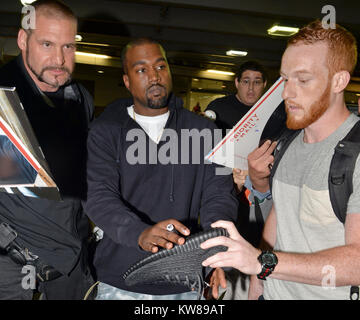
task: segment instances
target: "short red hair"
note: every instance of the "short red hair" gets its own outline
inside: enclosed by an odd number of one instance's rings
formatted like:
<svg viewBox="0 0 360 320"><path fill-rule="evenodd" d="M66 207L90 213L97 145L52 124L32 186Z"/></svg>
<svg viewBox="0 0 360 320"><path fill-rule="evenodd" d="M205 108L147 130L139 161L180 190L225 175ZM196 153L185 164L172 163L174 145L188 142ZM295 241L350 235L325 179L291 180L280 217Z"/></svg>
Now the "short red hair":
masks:
<svg viewBox="0 0 360 320"><path fill-rule="evenodd" d="M357 46L355 37L347 30L343 27L337 24L335 29L328 28L328 29L323 28L323 26L320 20L315 20L304 27L297 33L288 40L287 46L302 44L308 45L320 42L325 42L328 46L328 63L329 71L331 76L337 72L345 70L352 74L355 68L357 61Z"/></svg>

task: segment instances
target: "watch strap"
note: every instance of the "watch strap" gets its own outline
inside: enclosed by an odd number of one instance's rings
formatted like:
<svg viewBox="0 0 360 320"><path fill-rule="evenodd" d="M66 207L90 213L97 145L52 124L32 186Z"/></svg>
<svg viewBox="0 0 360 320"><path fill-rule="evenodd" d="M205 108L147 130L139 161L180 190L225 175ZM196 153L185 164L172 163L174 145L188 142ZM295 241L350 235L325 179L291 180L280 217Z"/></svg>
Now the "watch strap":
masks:
<svg viewBox="0 0 360 320"><path fill-rule="evenodd" d="M275 268L271 268L263 266L262 265L262 270L258 275L257 273L257 278L261 280L266 280L266 277L270 275L274 269Z"/></svg>
<svg viewBox="0 0 360 320"><path fill-rule="evenodd" d="M264 251L259 255L258 260L260 262L262 270L261 271L258 275L257 273L257 278L261 280L266 280L267 277L272 273L276 266L278 261L276 256L273 252L269 251ZM271 264L269 263L264 262L263 259L265 255L270 255L273 257L273 261Z"/></svg>

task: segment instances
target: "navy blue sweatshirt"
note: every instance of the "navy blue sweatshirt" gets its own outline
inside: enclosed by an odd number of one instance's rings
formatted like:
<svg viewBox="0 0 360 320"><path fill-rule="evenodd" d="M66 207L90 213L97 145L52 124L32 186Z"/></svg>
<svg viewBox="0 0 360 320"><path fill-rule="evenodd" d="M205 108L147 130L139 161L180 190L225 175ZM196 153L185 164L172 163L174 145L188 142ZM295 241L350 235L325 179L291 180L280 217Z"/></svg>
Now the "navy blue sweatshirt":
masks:
<svg viewBox="0 0 360 320"><path fill-rule="evenodd" d="M181 129L216 129L212 122L183 108L182 101L173 96L169 103L170 114L165 128L175 130L178 134L178 139L161 141L157 146L145 133L148 153L149 146L158 150L165 148L165 143L178 144L178 164L149 164L149 158L146 164L130 164L127 160L127 152L134 149L134 141L127 141L126 137L130 129L143 130L127 113L127 108L133 103L127 99L119 100L108 106L98 119L93 122L88 139L88 195L85 210L92 221L104 231L104 237L97 246L94 262L99 281L125 290L149 294L173 294L188 291L188 289L181 286L169 285L164 286L152 285L127 287L122 278L123 273L132 265L150 254L141 249L138 244L139 235L148 227L166 219L175 218L191 229L191 234L210 228L210 224L220 219L236 221L238 203L234 195L232 175L215 175L216 164L204 164L204 157L210 150L203 145L200 148L200 163L196 164L191 163L192 155L192 142L187 150L181 150L181 142L180 135ZM180 158L189 151L190 164L180 164Z"/></svg>

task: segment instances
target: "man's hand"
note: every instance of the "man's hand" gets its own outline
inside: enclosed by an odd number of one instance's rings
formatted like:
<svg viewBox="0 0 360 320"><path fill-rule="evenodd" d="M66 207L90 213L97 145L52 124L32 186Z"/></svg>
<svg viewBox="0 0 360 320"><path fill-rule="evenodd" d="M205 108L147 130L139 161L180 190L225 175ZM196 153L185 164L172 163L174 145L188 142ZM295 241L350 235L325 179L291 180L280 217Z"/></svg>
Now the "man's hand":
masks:
<svg viewBox="0 0 360 320"><path fill-rule="evenodd" d="M236 186L236 189L239 194L242 191L245 181L247 174L248 176L248 171L235 168L233 170L233 179Z"/></svg>
<svg viewBox="0 0 360 320"><path fill-rule="evenodd" d="M159 247L169 249L173 248L174 244L178 244L180 245L185 243L185 238L178 234L181 234L187 237L190 233L190 230L180 222L174 219L169 219L160 222L144 230L140 235L138 241L139 246L144 250L154 253L158 252ZM168 231L166 228L168 224L172 224L175 228L178 233L172 231Z"/></svg>
<svg viewBox="0 0 360 320"><path fill-rule="evenodd" d="M219 285L224 289L226 289L227 285L227 283L224 270L220 268L216 268L211 274L209 281L209 283L211 290L209 290L211 294L210 294L205 298L209 299L213 298L218 300L219 296Z"/></svg>
<svg viewBox="0 0 360 320"><path fill-rule="evenodd" d="M252 152L248 155L248 159L249 175L254 188L260 192L265 192L269 190L269 180L270 170L273 164L274 158L272 154L276 146L276 142L272 142L268 139L263 145L257 148Z"/></svg>
<svg viewBox="0 0 360 320"><path fill-rule="evenodd" d="M220 227L227 229L230 237L218 237L207 240L201 244L201 249L207 249L216 246L225 246L229 249L224 252L220 252L208 258L202 262L202 266L208 266L213 268L226 267L233 267L246 274L251 275L261 273L261 266L257 259L261 252L260 250L255 248L242 237L238 232L234 224L229 221L217 221L211 225L213 228Z"/></svg>

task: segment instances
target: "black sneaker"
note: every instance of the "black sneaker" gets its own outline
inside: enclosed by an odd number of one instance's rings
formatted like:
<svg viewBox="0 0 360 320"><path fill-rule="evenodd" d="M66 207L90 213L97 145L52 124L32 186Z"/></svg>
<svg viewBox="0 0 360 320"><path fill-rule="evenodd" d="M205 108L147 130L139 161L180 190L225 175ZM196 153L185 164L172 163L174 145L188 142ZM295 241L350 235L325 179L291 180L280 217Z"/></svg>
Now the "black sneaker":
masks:
<svg viewBox="0 0 360 320"><path fill-rule="evenodd" d="M131 286L141 284L180 284L194 291L198 291L198 298L201 298L204 287L204 283L205 269L202 265L202 261L215 254L221 251L226 251L228 247L222 246L217 246L204 250L199 247L201 243L211 238L222 236L228 236L226 229L220 228L215 228L208 231L199 233L188 237L183 245L176 245L171 249L168 250L164 249L140 261L128 269L123 275L126 285Z"/></svg>

